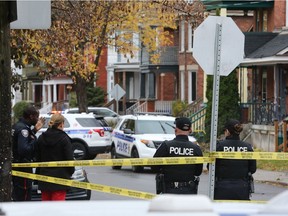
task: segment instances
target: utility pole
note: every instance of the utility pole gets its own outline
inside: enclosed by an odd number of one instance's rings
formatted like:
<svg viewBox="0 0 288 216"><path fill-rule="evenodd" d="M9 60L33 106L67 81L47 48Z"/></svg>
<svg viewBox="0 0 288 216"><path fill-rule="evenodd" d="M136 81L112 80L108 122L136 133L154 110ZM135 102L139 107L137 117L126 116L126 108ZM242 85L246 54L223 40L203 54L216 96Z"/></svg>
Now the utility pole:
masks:
<svg viewBox="0 0 288 216"><path fill-rule="evenodd" d="M10 22L11 22L17 19L16 1L0 1L0 135L1 139L0 144L0 202L7 201L11 201L11 64L10 41Z"/></svg>

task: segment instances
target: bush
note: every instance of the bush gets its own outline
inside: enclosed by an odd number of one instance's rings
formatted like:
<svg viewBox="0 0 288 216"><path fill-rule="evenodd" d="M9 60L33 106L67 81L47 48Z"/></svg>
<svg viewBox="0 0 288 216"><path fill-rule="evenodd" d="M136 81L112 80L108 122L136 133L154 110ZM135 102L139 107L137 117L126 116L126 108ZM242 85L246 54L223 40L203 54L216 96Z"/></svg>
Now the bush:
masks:
<svg viewBox="0 0 288 216"><path fill-rule="evenodd" d="M178 117L181 112L187 108L188 104L187 102L179 100L175 101L172 104L172 113L173 111L172 115L176 117Z"/></svg>

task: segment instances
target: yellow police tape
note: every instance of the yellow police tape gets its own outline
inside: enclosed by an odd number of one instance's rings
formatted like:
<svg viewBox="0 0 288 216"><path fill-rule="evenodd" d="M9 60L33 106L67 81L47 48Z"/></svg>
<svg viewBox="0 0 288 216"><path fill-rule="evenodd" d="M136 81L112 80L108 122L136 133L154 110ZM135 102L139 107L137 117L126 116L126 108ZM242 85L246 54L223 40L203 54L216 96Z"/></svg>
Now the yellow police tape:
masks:
<svg viewBox="0 0 288 216"><path fill-rule="evenodd" d="M159 165L192 164L211 163L215 160L214 159L209 157L168 157L164 158L146 158L116 159L102 159L92 160L64 161L45 162L27 163L14 163L13 162L12 167L58 167L81 166L138 166Z"/></svg>
<svg viewBox="0 0 288 216"><path fill-rule="evenodd" d="M154 158L149 158L113 159L105 159L74 161L60 161L46 162L24 163L13 163L11 167L58 167L81 166L142 166L165 165L197 164L206 163L213 163L216 158L229 159L245 159L268 160L288 160L288 153L266 152L213 152L209 154L209 157L176 157ZM46 176L40 175L21 172L12 170L12 175L36 180L65 185L69 186L74 187L102 192L110 193L118 195L125 196L142 199L152 199L156 194L147 193L133 190L129 190L116 187L113 187L85 182L81 182L73 180L69 180ZM257 201L249 201L252 202L259 202Z"/></svg>
<svg viewBox="0 0 288 216"><path fill-rule="evenodd" d="M46 176L35 174L28 173L17 171L12 170L12 175L15 176L22 177L30 179L42 181L52 183L74 187L90 190L94 190L96 191L109 193L118 195L131 197L141 199L151 199L155 197L156 196L155 194L142 192L141 191L131 190L116 187L106 186L104 185L85 182L81 182L73 180L70 180L53 177Z"/></svg>
<svg viewBox="0 0 288 216"><path fill-rule="evenodd" d="M216 158L229 159L245 159L268 160L288 160L288 153L266 152L211 152L209 157L176 157L154 158L146 158L116 159L105 159L89 160L67 161L40 162L30 163L13 163L11 167L58 167L81 166L143 166L158 165L193 164L210 163L214 162Z"/></svg>
<svg viewBox="0 0 288 216"><path fill-rule="evenodd" d="M101 192L114 194L117 195L124 196L141 199L149 200L153 199L156 195L151 193L143 192L134 190L130 190L117 187L113 187L104 185L91 183L87 182L81 182L74 180L70 180L59 178L41 175L17 171L12 170L12 175L15 176L22 177L35 180L58 184L73 187L80 188L88 190L92 190ZM265 203L268 201L261 201L253 200L249 201L237 200L215 200L213 201L220 202L240 202L261 203Z"/></svg>

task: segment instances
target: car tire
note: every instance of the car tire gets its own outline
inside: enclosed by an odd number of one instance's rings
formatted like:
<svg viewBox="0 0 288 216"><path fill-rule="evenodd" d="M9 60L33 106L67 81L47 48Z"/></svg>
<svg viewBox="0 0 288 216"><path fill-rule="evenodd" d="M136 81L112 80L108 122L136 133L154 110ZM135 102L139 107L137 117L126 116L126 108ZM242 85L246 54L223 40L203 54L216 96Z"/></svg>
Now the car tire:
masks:
<svg viewBox="0 0 288 216"><path fill-rule="evenodd" d="M114 146L113 146L111 150L111 159L117 159L116 150ZM121 169L122 166L112 166L112 169L117 170Z"/></svg>
<svg viewBox="0 0 288 216"><path fill-rule="evenodd" d="M132 171L134 172L138 172L136 173L141 172L145 169L144 168L143 166L132 166ZM133 149L131 154L131 158L139 158L139 154L137 150L138 149Z"/></svg>
<svg viewBox="0 0 288 216"><path fill-rule="evenodd" d="M87 159L92 160L96 158L97 154L89 154L87 158Z"/></svg>
<svg viewBox="0 0 288 216"><path fill-rule="evenodd" d="M88 154L85 144L81 142L76 141L72 143L72 144L73 153L75 160L84 160L88 158Z"/></svg>

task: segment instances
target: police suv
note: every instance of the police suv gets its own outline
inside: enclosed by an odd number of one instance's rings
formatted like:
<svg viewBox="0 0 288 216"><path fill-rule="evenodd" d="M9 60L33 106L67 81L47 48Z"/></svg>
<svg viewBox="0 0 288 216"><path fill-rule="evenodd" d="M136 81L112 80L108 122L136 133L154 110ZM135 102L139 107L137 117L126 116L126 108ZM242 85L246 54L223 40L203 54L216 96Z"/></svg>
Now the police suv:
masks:
<svg viewBox="0 0 288 216"><path fill-rule="evenodd" d="M65 117L64 127L64 131L69 135L72 140L72 142L74 153L74 158L78 160L89 159L94 159L98 153L99 154L109 152L111 143L111 134L112 128L108 126L107 122L101 117L96 117L92 114L80 113L82 114L61 114ZM36 134L38 136L42 133L47 130L48 126L51 116L50 114L44 114L46 115L40 114L46 119L45 124Z"/></svg>
<svg viewBox="0 0 288 216"><path fill-rule="evenodd" d="M138 115L128 115L120 116L117 124L112 133L111 158L152 158L157 149L163 141L167 140L171 140L175 138L175 117L161 115L142 114ZM143 171L144 166L132 166L133 172L139 172ZM189 136L189 141L196 142L195 137ZM121 169L121 166L113 166L112 169Z"/></svg>

